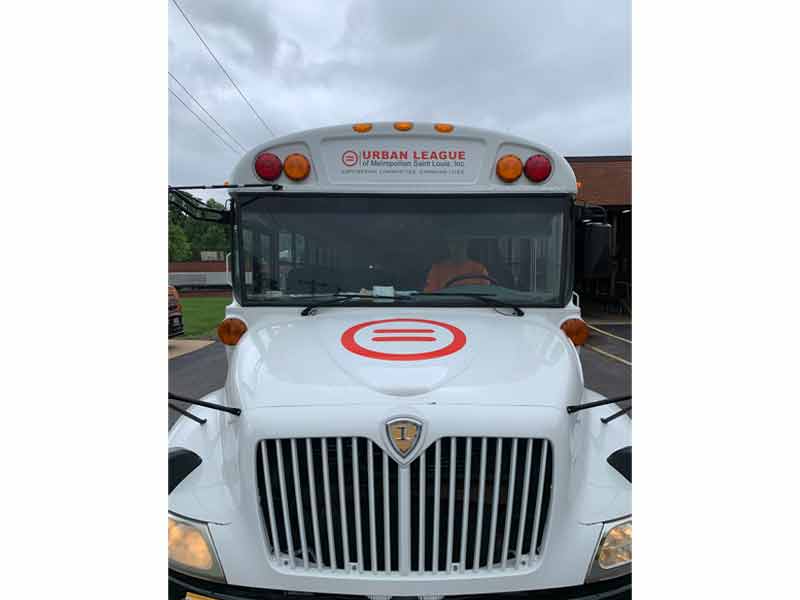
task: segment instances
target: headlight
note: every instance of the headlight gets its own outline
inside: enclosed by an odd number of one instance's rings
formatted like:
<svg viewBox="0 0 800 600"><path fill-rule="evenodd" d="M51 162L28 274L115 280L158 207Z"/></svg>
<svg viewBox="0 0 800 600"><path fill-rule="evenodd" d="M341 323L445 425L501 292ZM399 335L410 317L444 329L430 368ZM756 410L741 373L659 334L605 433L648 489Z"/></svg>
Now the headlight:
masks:
<svg viewBox="0 0 800 600"><path fill-rule="evenodd" d="M188 520L174 515L169 515L168 523L169 566L175 570L207 579L211 579L224 582L225 578L216 554L207 524Z"/></svg>
<svg viewBox="0 0 800 600"><path fill-rule="evenodd" d="M587 582L621 576L630 573L632 560L632 519L608 523L604 527L596 553L587 578Z"/></svg>

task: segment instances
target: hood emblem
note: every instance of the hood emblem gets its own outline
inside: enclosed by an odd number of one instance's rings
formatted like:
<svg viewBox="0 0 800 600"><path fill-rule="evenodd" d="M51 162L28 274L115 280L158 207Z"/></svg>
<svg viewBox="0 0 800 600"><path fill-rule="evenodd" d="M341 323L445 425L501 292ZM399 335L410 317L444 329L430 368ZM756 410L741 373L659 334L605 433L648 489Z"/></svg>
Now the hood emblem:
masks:
<svg viewBox="0 0 800 600"><path fill-rule="evenodd" d="M411 454L421 437L422 423L414 419L406 417L391 419L386 424L386 429L389 441L392 447L400 457L405 458Z"/></svg>

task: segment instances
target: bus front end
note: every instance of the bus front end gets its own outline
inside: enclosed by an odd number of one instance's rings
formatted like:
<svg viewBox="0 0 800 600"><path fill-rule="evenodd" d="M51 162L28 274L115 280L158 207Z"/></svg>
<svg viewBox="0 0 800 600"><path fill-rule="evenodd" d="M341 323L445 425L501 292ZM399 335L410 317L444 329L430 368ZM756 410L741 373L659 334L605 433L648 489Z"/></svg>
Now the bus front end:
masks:
<svg viewBox="0 0 800 600"><path fill-rule="evenodd" d="M617 411L613 405L571 412L566 409L603 399L585 387L574 325L582 322L572 294L575 177L565 159L543 146L494 132L426 123L376 123L318 129L278 139L249 151L233 172L231 208L233 299L220 330L228 357L226 385L202 400L242 411L237 415L201 407L190 410L204 425L182 417L170 431L170 582L176 598L285 598L287 593L326 597L451 597L542 592L548 598L610 597L631 588L631 486L629 469L608 458L630 450L630 419L600 420Z"/></svg>

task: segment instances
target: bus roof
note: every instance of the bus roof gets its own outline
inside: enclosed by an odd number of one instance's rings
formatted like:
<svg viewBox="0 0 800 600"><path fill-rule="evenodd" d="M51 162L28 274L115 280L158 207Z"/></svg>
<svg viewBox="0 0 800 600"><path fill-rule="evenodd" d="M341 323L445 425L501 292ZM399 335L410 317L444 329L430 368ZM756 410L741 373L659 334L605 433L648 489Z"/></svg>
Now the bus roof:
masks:
<svg viewBox="0 0 800 600"><path fill-rule="evenodd" d="M358 132L352 124L328 127L303 131L271 140L248 151L235 167L230 179L232 185L255 185L263 183L266 190L279 183L286 191L311 192L436 193L496 193L577 194L574 171L563 157L544 145L499 132L457 125L449 131L430 122L399 123L377 122L363 125L364 132ZM291 179L283 171L273 180L262 179L255 170L256 159L266 152L274 155L283 163L290 154L302 154L310 163L310 170L307 177L299 181ZM496 173L496 163L505 155L515 155L524 166L530 157L544 154L551 166L550 174L540 182L534 182L524 173L512 182L506 184ZM247 191L259 191L257 187Z"/></svg>

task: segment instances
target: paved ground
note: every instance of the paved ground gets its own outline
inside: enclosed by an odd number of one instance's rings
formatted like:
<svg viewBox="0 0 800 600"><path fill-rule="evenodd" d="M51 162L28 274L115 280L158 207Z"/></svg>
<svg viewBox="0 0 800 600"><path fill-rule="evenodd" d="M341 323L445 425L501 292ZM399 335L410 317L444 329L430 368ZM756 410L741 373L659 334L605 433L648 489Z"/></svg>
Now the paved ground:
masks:
<svg viewBox="0 0 800 600"><path fill-rule="evenodd" d="M199 350L180 356L169 361L169 391L175 394L192 398L198 398L223 386L226 378L227 361L225 353L224 345L219 342L214 342ZM169 410L169 428L179 416L174 410ZM183 403L175 403L184 407Z"/></svg>
<svg viewBox="0 0 800 600"><path fill-rule="evenodd" d="M581 350L581 359L583 364L585 383L587 387L608 397L627 395L631 393L631 367L623 362L631 363L632 344L624 340L631 340L631 324L613 324L597 322L591 326L603 331L592 330L587 346ZM223 386L225 381L227 364L224 347L220 342L214 342L202 348L169 360L169 390L175 394L197 398ZM169 428L179 416L175 411L169 410ZM623 408L628 403L622 403Z"/></svg>
<svg viewBox="0 0 800 600"><path fill-rule="evenodd" d="M169 360L200 349L213 343L213 340L206 340L188 339L174 338L169 340L168 348L169 350Z"/></svg>
<svg viewBox="0 0 800 600"><path fill-rule="evenodd" d="M581 359L583 364L585 383L587 387L608 397L627 395L631 393L631 375L632 367L627 363L632 363L631 325L590 324L591 336L586 346L581 351Z"/></svg>

